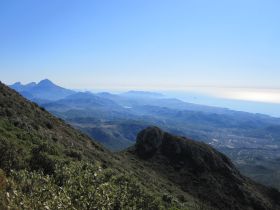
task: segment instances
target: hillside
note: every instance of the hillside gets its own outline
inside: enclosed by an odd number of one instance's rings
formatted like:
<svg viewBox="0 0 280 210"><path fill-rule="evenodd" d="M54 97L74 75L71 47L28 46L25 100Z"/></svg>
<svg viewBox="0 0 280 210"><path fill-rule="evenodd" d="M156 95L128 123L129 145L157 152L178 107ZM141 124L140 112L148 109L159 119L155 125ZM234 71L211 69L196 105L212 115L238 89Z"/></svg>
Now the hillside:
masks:
<svg viewBox="0 0 280 210"><path fill-rule="evenodd" d="M30 102L22 97L16 92L0 83L0 151L1 155L0 160L0 209L58 209L97 209L158 209L172 207L173 205L162 200L160 191L158 185L153 184L148 188L141 183L136 176L132 175L130 170L121 166L119 158L85 135L71 127L62 120L53 116L46 111L35 104ZM162 188L162 194L167 191Z"/></svg>
<svg viewBox="0 0 280 210"><path fill-rule="evenodd" d="M205 144L170 135L154 127L146 129L139 133L136 145L126 151L116 154L112 153L85 135L71 127L62 120L53 116L42 108L20 96L17 92L0 83L0 205L0 209L58 209L125 209L187 209L191 210L202 209L257 209L272 210L279 209L280 195L278 191L257 184L241 175L229 160L223 155Z"/></svg>

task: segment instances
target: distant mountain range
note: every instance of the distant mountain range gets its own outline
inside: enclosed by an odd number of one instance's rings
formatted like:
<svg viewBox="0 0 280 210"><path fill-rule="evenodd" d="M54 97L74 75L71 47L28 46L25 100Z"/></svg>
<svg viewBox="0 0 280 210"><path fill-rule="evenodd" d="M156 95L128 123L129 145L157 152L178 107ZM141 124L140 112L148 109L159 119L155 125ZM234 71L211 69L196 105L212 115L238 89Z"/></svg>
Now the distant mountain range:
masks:
<svg viewBox="0 0 280 210"><path fill-rule="evenodd" d="M130 91L126 93L116 94L104 92L95 94L88 92L77 92L65 89L54 84L48 80L43 80L37 84L33 83L26 85L21 85L19 82L11 86L25 97L41 105L46 109L97 140L112 151L118 151L126 148L134 144L138 132L148 126L158 126L166 130L171 133L181 136L187 136L193 139L203 141L228 155L243 173L265 184L276 187L280 190L280 132L280 119L260 114L255 114L231 110L224 108L207 106L184 102L175 98L169 98L164 95L151 92L139 91ZM37 94L36 88L40 90L40 94Z"/></svg>
<svg viewBox="0 0 280 210"><path fill-rule="evenodd" d="M24 85L19 82L15 83L12 85L10 85L11 88L17 91L27 98L32 100L43 101L50 101L62 99L66 97L75 93L74 91L60 87L61 86L56 85L48 79L44 79L38 83L32 82L28 84Z"/></svg>

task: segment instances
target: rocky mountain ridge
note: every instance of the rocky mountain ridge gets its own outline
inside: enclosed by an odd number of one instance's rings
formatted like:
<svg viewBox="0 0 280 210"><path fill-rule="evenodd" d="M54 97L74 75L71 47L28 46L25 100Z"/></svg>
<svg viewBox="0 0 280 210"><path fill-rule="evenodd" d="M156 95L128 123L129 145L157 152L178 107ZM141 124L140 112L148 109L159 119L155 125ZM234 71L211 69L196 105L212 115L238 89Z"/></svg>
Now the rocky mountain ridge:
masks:
<svg viewBox="0 0 280 210"><path fill-rule="evenodd" d="M206 144L182 137L172 135L156 127L148 127L140 132L137 137L136 145L128 150L126 154L136 157L145 162L147 167L153 168L153 170L170 180L185 192L201 199L210 205L218 209L264 209L280 209L280 193L276 190L261 185L240 174L240 173L230 160L223 154Z"/></svg>

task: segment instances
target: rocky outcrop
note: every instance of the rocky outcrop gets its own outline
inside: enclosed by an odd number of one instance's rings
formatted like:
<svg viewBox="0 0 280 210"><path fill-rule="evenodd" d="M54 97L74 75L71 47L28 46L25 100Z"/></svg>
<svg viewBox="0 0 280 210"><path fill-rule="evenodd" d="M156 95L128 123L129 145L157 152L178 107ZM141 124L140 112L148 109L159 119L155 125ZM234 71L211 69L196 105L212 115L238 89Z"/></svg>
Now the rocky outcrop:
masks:
<svg viewBox="0 0 280 210"><path fill-rule="evenodd" d="M196 141L183 137L175 136L163 131L156 127L148 127L140 132L137 137L137 141L133 150L139 158L149 163L149 167L176 183L180 188L196 197L200 198L204 202L218 209L235 209L242 210L246 209L255 210L271 210L280 209L280 193L276 190L263 186L254 182L241 174L227 157L213 148L201 142Z"/></svg>

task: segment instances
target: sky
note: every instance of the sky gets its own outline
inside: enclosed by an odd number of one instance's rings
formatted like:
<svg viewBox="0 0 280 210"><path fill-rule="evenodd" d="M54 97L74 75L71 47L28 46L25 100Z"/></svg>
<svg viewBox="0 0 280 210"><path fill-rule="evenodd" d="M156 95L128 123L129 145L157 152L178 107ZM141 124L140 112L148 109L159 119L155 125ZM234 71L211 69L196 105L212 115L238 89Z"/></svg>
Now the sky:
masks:
<svg viewBox="0 0 280 210"><path fill-rule="evenodd" d="M276 103L280 103L280 20L280 1L275 0L132 0L14 0L0 1L0 80L7 84L19 81L26 83L47 78L62 86L71 88L104 89L180 90L195 89L213 94L220 97Z"/></svg>

